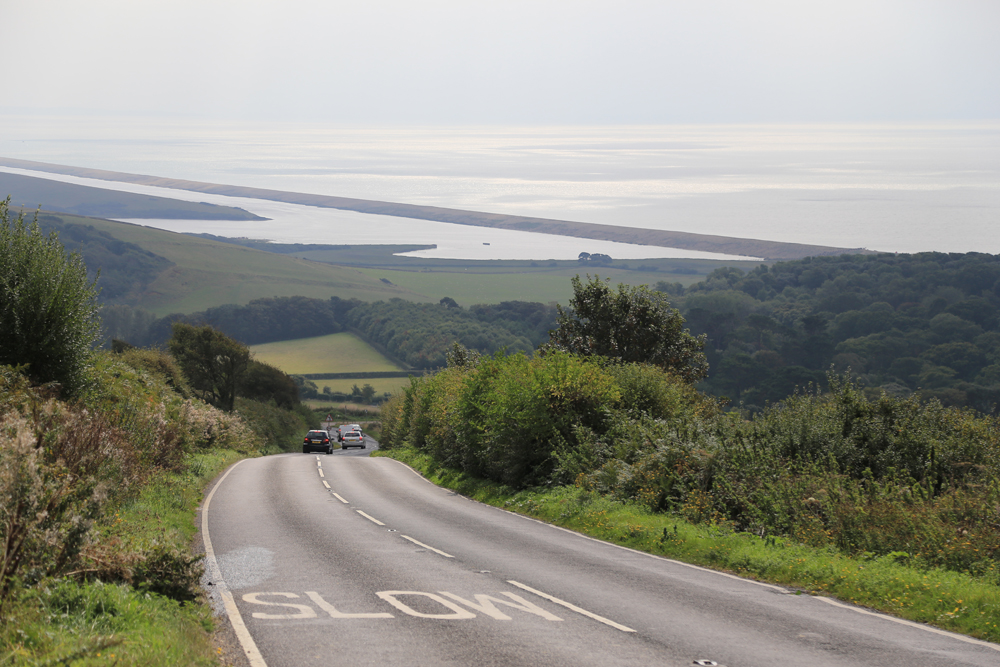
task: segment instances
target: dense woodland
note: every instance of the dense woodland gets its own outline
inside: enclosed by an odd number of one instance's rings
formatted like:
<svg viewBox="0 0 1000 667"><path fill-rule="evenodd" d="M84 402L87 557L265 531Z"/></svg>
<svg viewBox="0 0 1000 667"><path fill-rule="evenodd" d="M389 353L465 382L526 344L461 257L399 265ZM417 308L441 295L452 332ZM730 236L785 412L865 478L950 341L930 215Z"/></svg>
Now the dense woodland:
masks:
<svg viewBox="0 0 1000 667"><path fill-rule="evenodd" d="M734 268L719 269L702 282L685 289L676 284L659 283L658 288L672 294L693 333L706 335L710 375L701 388L755 410L784 398L809 382L824 383L826 370L850 371L871 396L883 391L896 396L915 394L922 399L936 398L946 405L967 406L993 413L1000 398L1000 257L983 254L922 253L911 255L845 255L763 265L747 273Z"/></svg>
<svg viewBox="0 0 1000 667"><path fill-rule="evenodd" d="M452 300L446 298L439 304L418 304L397 299L369 304L361 304L350 310L347 316L347 323L369 340L383 347L391 354L413 368L425 369L445 366L446 355L456 341L467 348L488 354L504 347L511 352L533 350L538 337L537 324L543 322L551 309L543 305L518 302L508 302L492 306L477 306L467 311L461 308Z"/></svg>

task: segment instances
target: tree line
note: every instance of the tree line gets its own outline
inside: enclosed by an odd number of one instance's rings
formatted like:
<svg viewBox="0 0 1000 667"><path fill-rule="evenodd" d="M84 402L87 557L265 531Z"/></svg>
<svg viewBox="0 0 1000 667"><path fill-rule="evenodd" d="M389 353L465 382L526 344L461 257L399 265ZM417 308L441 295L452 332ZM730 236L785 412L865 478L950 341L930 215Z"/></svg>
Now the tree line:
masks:
<svg viewBox="0 0 1000 667"><path fill-rule="evenodd" d="M719 268L702 281L685 289L678 284L659 283L656 288L671 295L693 332L707 336L706 353L711 371L701 388L757 411L810 383L824 384L827 370L850 371L871 398L884 391L894 396L938 400L944 405L973 407L984 412L995 412L1000 394L1000 257L977 253L920 253L909 255L884 254L810 258L761 266L748 272L733 268Z"/></svg>
<svg viewBox="0 0 1000 667"><path fill-rule="evenodd" d="M349 328L412 368L421 369L442 367L453 341L486 354L505 347L513 351L529 351L546 338L555 321L556 308L545 304L514 301L491 305L475 305L466 310L446 296L440 303L415 303L394 299L387 302L365 303L354 299L346 300L335 296L327 299L293 296L256 299L245 305L229 304L190 314L172 314L159 318L146 311L121 304L105 305L101 310L104 338L109 341L115 339L139 346L164 345L172 337L175 323L211 327L246 345L318 336L341 332Z"/></svg>

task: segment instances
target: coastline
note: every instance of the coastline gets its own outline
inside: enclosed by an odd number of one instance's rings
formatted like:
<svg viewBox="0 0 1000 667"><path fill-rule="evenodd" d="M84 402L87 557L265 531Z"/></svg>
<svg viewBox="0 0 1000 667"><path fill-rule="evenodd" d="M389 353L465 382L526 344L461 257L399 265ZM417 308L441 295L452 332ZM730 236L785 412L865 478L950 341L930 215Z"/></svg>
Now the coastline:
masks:
<svg viewBox="0 0 1000 667"><path fill-rule="evenodd" d="M472 226L532 232L579 238L761 258L769 261L799 259L810 256L868 253L873 252L860 248L846 248L629 227L520 216L390 202L218 184L119 172L0 157L0 165L4 166L64 175L221 195L253 198L302 205Z"/></svg>

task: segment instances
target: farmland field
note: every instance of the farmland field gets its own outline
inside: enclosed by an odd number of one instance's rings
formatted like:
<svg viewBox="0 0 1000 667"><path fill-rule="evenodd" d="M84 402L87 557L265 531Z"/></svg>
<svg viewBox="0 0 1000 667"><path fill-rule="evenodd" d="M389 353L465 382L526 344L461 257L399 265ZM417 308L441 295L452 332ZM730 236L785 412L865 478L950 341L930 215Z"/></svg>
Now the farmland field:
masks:
<svg viewBox="0 0 1000 667"><path fill-rule="evenodd" d="M275 366L285 372L291 374L368 372L383 371L397 371L402 369L352 333L346 332L317 337L276 342L250 346L256 359ZM374 380L348 380L348 392L351 385L356 383L359 387L367 382L379 388ZM334 380L317 380L319 387L326 385L333 387Z"/></svg>
<svg viewBox="0 0 1000 667"><path fill-rule="evenodd" d="M419 293L436 302L447 295L465 307L475 304L491 304L505 301L554 302L565 304L574 295L570 280L573 276L589 274L609 278L613 284L624 283L632 285L648 284L655 285L658 281L679 282L685 285L704 279L705 274L688 275L651 272L647 273L610 267L573 265L547 271L543 269L521 269L521 273L509 272L479 272L474 268L453 271L402 271L362 268L362 272L374 278L385 279L410 293Z"/></svg>

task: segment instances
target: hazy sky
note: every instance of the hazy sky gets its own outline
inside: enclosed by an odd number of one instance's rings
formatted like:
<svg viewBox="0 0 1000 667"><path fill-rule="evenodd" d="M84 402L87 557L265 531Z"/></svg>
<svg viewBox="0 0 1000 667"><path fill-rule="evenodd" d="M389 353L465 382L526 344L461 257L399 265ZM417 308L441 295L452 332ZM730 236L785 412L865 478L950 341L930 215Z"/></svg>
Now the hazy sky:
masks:
<svg viewBox="0 0 1000 667"><path fill-rule="evenodd" d="M267 120L303 120L344 123L634 123L912 121L1000 118L1000 0L685 0L681 1L497 0L0 0L0 113L113 113Z"/></svg>

